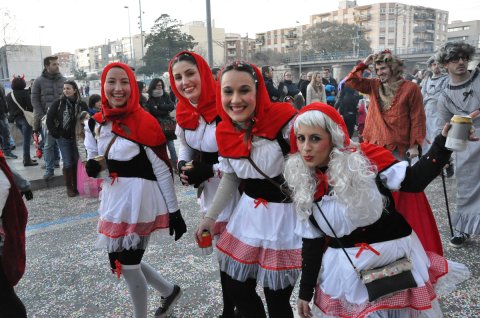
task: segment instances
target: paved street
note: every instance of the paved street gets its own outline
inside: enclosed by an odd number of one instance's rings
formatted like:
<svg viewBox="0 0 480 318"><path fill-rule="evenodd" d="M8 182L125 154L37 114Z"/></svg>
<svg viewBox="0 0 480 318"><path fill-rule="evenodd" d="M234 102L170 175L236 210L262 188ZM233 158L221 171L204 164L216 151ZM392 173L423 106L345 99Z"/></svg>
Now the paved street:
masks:
<svg viewBox="0 0 480 318"><path fill-rule="evenodd" d="M84 318L103 317L113 318L132 317L132 309L124 280L120 281L110 273L106 252L92 249L95 239L98 201L94 199L80 198L67 198L63 187L41 189L34 192L35 199L26 203L30 213L27 234L27 272L16 289L26 305L30 317L34 318L80 317ZM183 187L176 181L181 210L186 220L189 231L180 241L176 242L167 235L164 244L156 246L150 245L144 258L167 278L184 288L184 295L179 302L172 317L218 317L221 309L221 299L217 267L213 257L200 255L192 236L192 232L199 219L195 197L195 191L191 188ZM442 299L445 317L454 318L471 318L480 317L480 241L478 237L471 241L462 249L453 249L446 244L449 234L441 179L437 178L427 190L441 232L446 254L449 259L464 263L472 270L472 278L461 286L459 290ZM149 311L153 314L159 303L159 295L150 287L149 292ZM453 194L455 183L455 179L447 179L447 185L451 202L455 201ZM23 173L31 176L39 168L29 167ZM296 291L291 303L294 307L296 296Z"/></svg>

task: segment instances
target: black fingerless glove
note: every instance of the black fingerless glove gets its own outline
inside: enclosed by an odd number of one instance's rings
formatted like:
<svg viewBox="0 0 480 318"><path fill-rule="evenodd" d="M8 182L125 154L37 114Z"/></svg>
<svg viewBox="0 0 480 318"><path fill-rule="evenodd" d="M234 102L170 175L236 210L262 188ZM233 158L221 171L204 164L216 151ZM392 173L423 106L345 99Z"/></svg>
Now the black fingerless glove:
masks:
<svg viewBox="0 0 480 318"><path fill-rule="evenodd" d="M184 173L188 178L189 184L193 184L195 188L198 188L201 183L210 178L214 176L213 169L213 165L193 160L195 161L192 162L193 168L189 170L188 170Z"/></svg>
<svg viewBox="0 0 480 318"><path fill-rule="evenodd" d="M96 178L97 176L101 170L101 166L97 161L93 159L89 159L86 164L85 166L86 172L89 177Z"/></svg>
<svg viewBox="0 0 480 318"><path fill-rule="evenodd" d="M22 191L21 194L23 197L24 195L27 201L34 199L33 198L33 194L31 190L27 190L29 191Z"/></svg>
<svg viewBox="0 0 480 318"><path fill-rule="evenodd" d="M175 241L179 240L187 230L187 228L184 220L180 212L180 210L175 211L177 212L169 213L169 235L171 236L175 234Z"/></svg>

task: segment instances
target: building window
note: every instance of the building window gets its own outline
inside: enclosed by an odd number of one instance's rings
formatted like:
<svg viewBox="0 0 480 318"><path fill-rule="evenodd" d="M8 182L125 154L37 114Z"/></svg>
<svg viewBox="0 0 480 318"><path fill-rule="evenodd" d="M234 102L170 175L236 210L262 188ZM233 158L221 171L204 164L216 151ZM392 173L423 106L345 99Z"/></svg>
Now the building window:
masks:
<svg viewBox="0 0 480 318"><path fill-rule="evenodd" d="M393 8L389 8L389 13L391 14L395 14L395 9L396 9L394 6Z"/></svg>
<svg viewBox="0 0 480 318"><path fill-rule="evenodd" d="M386 8L381 8L380 10L380 14L386 14Z"/></svg>
<svg viewBox="0 0 480 318"><path fill-rule="evenodd" d="M381 20L380 23L380 28L385 28L385 20Z"/></svg>
<svg viewBox="0 0 480 318"><path fill-rule="evenodd" d="M458 27L448 28L448 32L453 32L469 30L470 28L470 26L462 26ZM445 31L445 27L443 24L443 31Z"/></svg>
<svg viewBox="0 0 480 318"><path fill-rule="evenodd" d="M391 27L395 27L396 21L397 20L389 20L388 22L388 26Z"/></svg>

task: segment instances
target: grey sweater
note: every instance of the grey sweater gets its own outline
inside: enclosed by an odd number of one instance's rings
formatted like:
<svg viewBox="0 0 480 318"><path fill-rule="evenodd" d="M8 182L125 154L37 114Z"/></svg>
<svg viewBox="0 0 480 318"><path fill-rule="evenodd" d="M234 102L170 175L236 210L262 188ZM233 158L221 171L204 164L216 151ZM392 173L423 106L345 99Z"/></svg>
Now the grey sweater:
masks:
<svg viewBox="0 0 480 318"><path fill-rule="evenodd" d="M34 82L31 92L31 100L33 108L34 117L34 121L33 130L37 131L42 127L40 122L43 116L46 115L48 109L52 103L60 97L63 92L63 85L66 79L60 73L56 74L49 74L45 69L41 75Z"/></svg>

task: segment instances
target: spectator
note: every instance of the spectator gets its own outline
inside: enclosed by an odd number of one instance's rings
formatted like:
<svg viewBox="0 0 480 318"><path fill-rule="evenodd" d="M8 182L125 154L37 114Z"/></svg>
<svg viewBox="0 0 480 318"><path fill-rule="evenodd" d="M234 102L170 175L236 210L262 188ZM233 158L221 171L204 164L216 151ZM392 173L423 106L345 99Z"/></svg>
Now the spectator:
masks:
<svg viewBox="0 0 480 318"><path fill-rule="evenodd" d="M5 90L2 84L0 82L0 144L2 148L5 158L12 159L17 159L18 157L11 151L12 147L10 143L11 135L10 137L10 132L7 120L8 111L8 107L5 94Z"/></svg>
<svg viewBox="0 0 480 318"><path fill-rule="evenodd" d="M287 96L295 97L297 94L301 93L297 86L297 85L294 84L292 80L292 73L289 71L288 71L284 73L284 77L283 81L285 85L287 88Z"/></svg>
<svg viewBox="0 0 480 318"><path fill-rule="evenodd" d="M48 131L46 125L42 127L43 124L41 122L47 112L49 107L62 95L63 89L63 84L66 79L59 71L59 64L57 56L49 56L44 59L44 69L39 77L35 81L32 88L31 99L33 108L34 118L33 129L34 133L41 132L42 136L44 151L43 149L45 164L45 173L43 177L47 181L52 179L54 176L54 168L59 167L60 156L57 141Z"/></svg>
<svg viewBox="0 0 480 318"><path fill-rule="evenodd" d="M321 76L319 72L314 72L312 78L311 82L309 83L307 87L306 104L308 105L314 102L319 102L326 103L326 97L324 85L322 84L322 80Z"/></svg>
<svg viewBox="0 0 480 318"><path fill-rule="evenodd" d="M142 81L137 81L138 89L140 93L139 98L139 102L142 107L142 108L146 109L146 105L148 98L148 96L145 91L145 83Z"/></svg>
<svg viewBox="0 0 480 318"><path fill-rule="evenodd" d="M30 92L26 88L26 83L23 77L18 76L13 79L11 84L12 92L8 94L7 99L9 110L9 122L14 123L18 129L22 132L23 138L23 166L35 166L39 164L30 157L30 148L32 137L32 127L25 117L25 112L33 112L33 108L31 102Z"/></svg>
<svg viewBox="0 0 480 318"><path fill-rule="evenodd" d="M88 110L89 115L93 115L101 110L101 96L97 94L93 94L89 97L88 102Z"/></svg>
<svg viewBox="0 0 480 318"><path fill-rule="evenodd" d="M327 102L330 106L334 106L336 101L336 97L338 90L338 86L337 82L331 75L330 69L324 67L323 72L322 82L325 87Z"/></svg>
<svg viewBox="0 0 480 318"><path fill-rule="evenodd" d="M87 105L82 100L77 85L75 81L65 81L64 85L63 96L52 104L47 113L47 117L46 121L47 127L52 136L56 138L62 155L63 163L63 173L68 196L73 197L79 194L77 188L77 172L78 150L76 144L76 130L77 118L81 112L87 110Z"/></svg>
<svg viewBox="0 0 480 318"><path fill-rule="evenodd" d="M283 98L284 94L283 92L285 87L284 84L283 80L279 82L278 87L275 87L273 80L273 71L274 71L272 67L267 65L262 67L262 73L264 77L267 90L271 101L274 102L281 102Z"/></svg>
<svg viewBox="0 0 480 318"><path fill-rule="evenodd" d="M306 76L306 80L305 80L301 82L301 85L299 85L299 88L303 96L307 97L307 88L310 83L312 79L313 73L315 72L308 72Z"/></svg>
<svg viewBox="0 0 480 318"><path fill-rule="evenodd" d="M346 124L348 133L350 138L352 138L354 131L355 126L357 123L358 107L358 103L361 98L358 92L348 87L344 86L340 93L337 103L339 112L342 116Z"/></svg>
<svg viewBox="0 0 480 318"><path fill-rule="evenodd" d="M162 79L158 78L154 78L150 83L148 90L148 100L146 104L146 108L157 120L160 124L167 140L167 144L173 169L178 173L177 162L178 160L175 148L174 141L177 137L175 134L175 121L169 114L175 109L174 103L170 100L169 96L165 91L165 85Z"/></svg>

